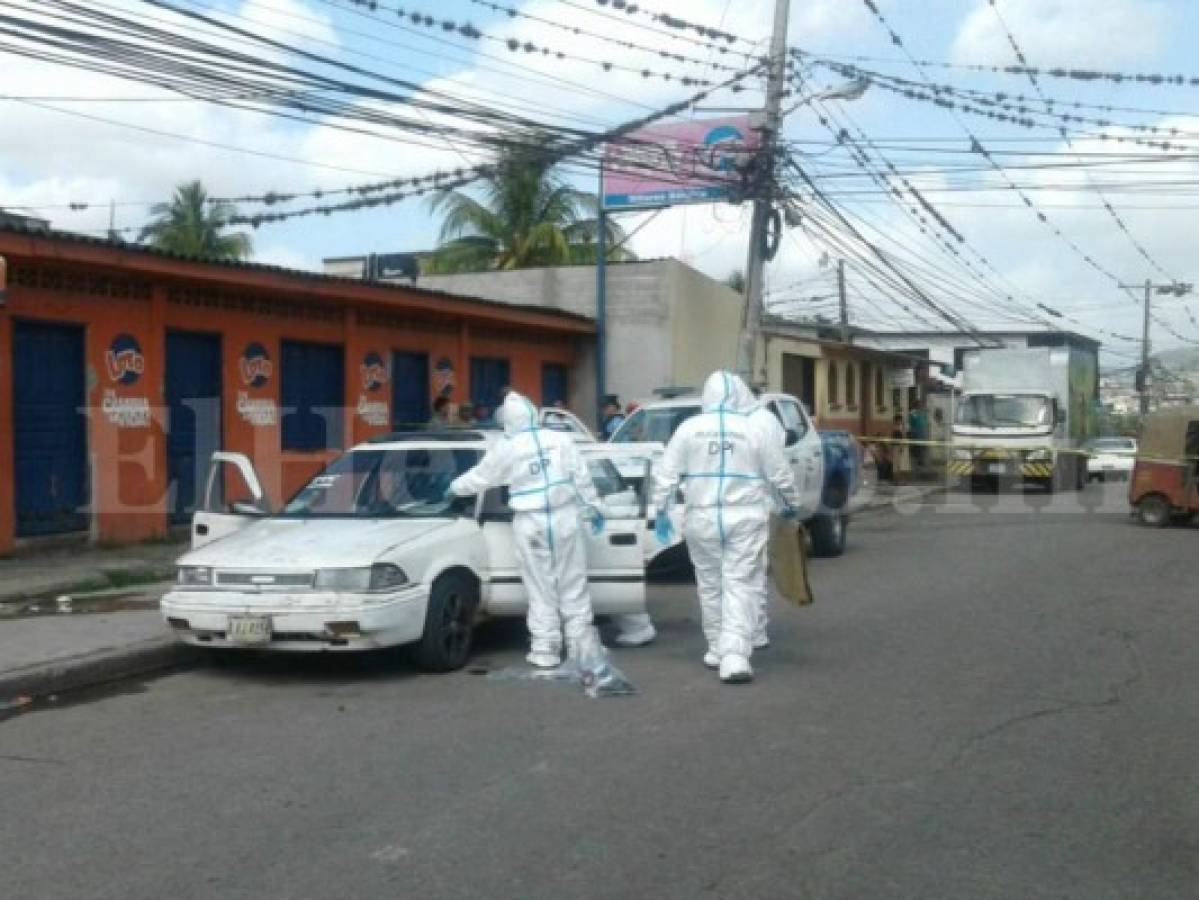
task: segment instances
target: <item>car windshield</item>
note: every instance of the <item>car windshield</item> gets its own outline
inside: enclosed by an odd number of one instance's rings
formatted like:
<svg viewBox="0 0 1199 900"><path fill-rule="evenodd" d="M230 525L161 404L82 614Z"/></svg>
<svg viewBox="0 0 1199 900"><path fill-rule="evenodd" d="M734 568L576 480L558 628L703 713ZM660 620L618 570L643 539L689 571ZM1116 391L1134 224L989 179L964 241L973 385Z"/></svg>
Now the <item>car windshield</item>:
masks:
<svg viewBox="0 0 1199 900"><path fill-rule="evenodd" d="M1052 403L1048 397L1033 395L974 395L963 398L957 409L956 421L957 425L990 428L1018 427L1023 428L1047 428L1053 424Z"/></svg>
<svg viewBox="0 0 1199 900"><path fill-rule="evenodd" d="M1134 452L1136 448L1134 441L1126 438L1106 438L1095 440L1092 444L1092 450L1099 452Z"/></svg>
<svg viewBox="0 0 1199 900"><path fill-rule="evenodd" d="M299 491L281 512L280 516L295 518L420 518L457 516L473 507L473 501L467 497L448 504L443 496L451 481L479 461L479 451L467 448L407 447L397 449L373 449L352 451L337 459Z"/></svg>
<svg viewBox="0 0 1199 900"><path fill-rule="evenodd" d="M702 408L698 404L693 405L639 409L630 416L611 438L614 443L655 442L667 443L682 422L698 414Z"/></svg>

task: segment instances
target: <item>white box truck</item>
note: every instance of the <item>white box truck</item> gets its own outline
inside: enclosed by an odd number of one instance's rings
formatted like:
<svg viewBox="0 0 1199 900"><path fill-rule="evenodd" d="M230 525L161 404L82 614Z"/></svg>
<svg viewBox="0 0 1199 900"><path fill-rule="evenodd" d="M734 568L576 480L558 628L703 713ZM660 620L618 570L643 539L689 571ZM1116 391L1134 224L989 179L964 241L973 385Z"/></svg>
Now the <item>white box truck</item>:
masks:
<svg viewBox="0 0 1199 900"><path fill-rule="evenodd" d="M980 349L966 353L963 362L963 392L958 400L952 430L950 459L946 465L951 481L972 486L1026 483L1043 485L1048 491L1084 488L1087 480L1087 458L1082 448L1095 432L1098 391L1098 350L1067 346L1020 349Z"/></svg>

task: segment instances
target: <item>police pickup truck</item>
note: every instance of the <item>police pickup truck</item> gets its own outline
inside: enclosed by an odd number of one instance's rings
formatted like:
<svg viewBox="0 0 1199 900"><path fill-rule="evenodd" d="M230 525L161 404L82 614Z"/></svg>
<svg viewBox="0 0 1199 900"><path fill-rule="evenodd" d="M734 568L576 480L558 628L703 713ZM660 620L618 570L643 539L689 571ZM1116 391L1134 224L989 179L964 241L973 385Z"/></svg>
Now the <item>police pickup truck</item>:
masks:
<svg viewBox="0 0 1199 900"><path fill-rule="evenodd" d="M785 453L793 469L802 500L801 514L811 536L814 555L826 557L840 556L844 551L849 520L849 505L860 484L860 450L853 436L847 432L817 432L800 400L791 395L778 393L762 393L758 399L779 421L785 432ZM612 436L611 443L666 444L683 421L701 412L701 402L698 394L689 392L648 401L632 413Z"/></svg>

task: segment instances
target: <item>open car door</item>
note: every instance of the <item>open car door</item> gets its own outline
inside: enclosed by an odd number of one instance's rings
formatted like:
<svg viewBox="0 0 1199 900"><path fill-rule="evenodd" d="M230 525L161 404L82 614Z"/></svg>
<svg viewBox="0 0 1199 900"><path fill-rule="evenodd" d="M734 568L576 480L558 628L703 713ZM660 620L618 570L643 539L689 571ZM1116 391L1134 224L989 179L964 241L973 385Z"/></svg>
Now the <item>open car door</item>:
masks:
<svg viewBox="0 0 1199 900"><path fill-rule="evenodd" d="M243 454L218 451L212 454L203 503L193 515L191 534L191 548L195 549L216 541L241 530L269 513L269 507L259 479L251 461ZM236 473L236 477L225 479L229 467ZM249 499L227 500L227 497L244 497L248 495ZM231 490L226 489L230 483L236 486Z"/></svg>
<svg viewBox="0 0 1199 900"><path fill-rule="evenodd" d="M601 614L639 613L645 610L646 595L645 580L645 546L647 494L651 465L648 455L635 459L626 456L621 467L602 449L607 445L597 445L596 449L580 448L587 463L600 500L600 507L606 521L605 529L596 536L586 524L582 529L586 537L590 585L594 610ZM627 477L624 472L634 473L636 477Z"/></svg>
<svg viewBox="0 0 1199 900"><path fill-rule="evenodd" d="M540 424L545 428L569 434L577 441L585 443L592 443L597 442L595 436L585 424L570 411L552 407L540 409L539 416Z"/></svg>

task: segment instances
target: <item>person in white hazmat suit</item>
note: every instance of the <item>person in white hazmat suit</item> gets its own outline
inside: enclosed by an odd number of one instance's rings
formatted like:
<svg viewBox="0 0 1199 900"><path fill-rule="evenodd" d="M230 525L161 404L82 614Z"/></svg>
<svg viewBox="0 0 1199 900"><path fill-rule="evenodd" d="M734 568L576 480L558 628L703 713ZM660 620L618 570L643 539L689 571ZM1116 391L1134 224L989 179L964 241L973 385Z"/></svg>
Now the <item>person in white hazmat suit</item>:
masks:
<svg viewBox="0 0 1199 900"><path fill-rule="evenodd" d="M748 682L753 676L750 659L766 592L766 551L773 491L778 493L785 516L796 516L801 499L777 433L754 414L759 405L737 375L720 370L707 378L702 395L702 413L684 422L674 434L655 473L653 496L658 538L668 540L671 527L667 509L681 483L685 486L684 536L694 566L707 649L703 662L710 668L718 668L721 680L729 683Z"/></svg>
<svg viewBox="0 0 1199 900"><path fill-rule="evenodd" d="M561 663L564 635L568 649L594 638L592 605L589 591L585 543L580 531L580 518L586 518L597 534L604 524L594 483L573 439L565 434L539 427L536 408L527 398L514 391L508 393L500 409L505 437L491 446L477 465L450 483L446 496L469 496L502 486L509 487L509 504L514 511L513 532L528 603L527 623L532 641L527 661L538 667L551 668Z"/></svg>
<svg viewBox="0 0 1199 900"><path fill-rule="evenodd" d="M753 410L750 414L750 421L764 430L780 449L785 450L786 444L786 431L777 417L767 409L744 383L742 379L737 378L738 399L734 402L753 405ZM754 650L769 648L768 621L768 611L769 591L764 591L761 596L761 603L753 640ZM772 491L772 511L783 514L789 511L778 503L779 495ZM796 484L800 496L803 497L803 485Z"/></svg>
<svg viewBox="0 0 1199 900"><path fill-rule="evenodd" d="M764 406L739 376L733 376L734 406L754 409L750 414L751 421L766 431L781 448L786 446L786 432L778 418ZM657 632L649 613L614 615L613 620L618 630L613 642L622 647L639 647L654 642ZM762 593L761 603L753 640L753 649L760 650L769 647L768 622L768 609L769 591ZM777 504L778 497L777 492L772 492L772 510L781 513L785 511Z"/></svg>

